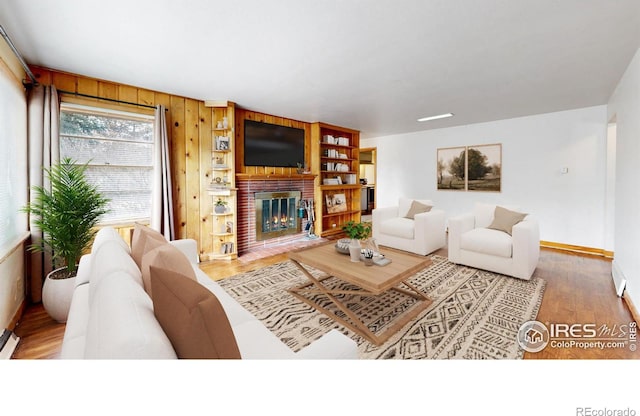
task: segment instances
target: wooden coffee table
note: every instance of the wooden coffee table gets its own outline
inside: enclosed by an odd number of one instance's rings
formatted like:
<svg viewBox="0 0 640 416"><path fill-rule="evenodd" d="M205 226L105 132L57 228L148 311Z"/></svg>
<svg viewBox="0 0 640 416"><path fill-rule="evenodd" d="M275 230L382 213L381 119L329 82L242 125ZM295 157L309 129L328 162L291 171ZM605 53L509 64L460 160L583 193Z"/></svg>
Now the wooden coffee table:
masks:
<svg viewBox="0 0 640 416"><path fill-rule="evenodd" d="M287 290L294 296L360 335L376 345L380 345L430 305L432 301L418 289L405 280L431 264L429 258L382 247L379 251L393 262L384 266L365 266L363 262L350 262L350 256L338 253L335 248L335 241L324 244L290 252L289 257L309 279L305 284ZM377 296L390 290L397 291L417 299L418 304L396 318L391 326L381 334L375 335L357 314L348 308L346 303L339 300L335 295L348 294L363 296ZM339 290L327 287L322 282L330 277L334 277L358 287L360 290ZM348 319L342 317L307 297L318 294L326 296ZM315 278L305 266L310 266L325 273L325 277ZM408 288L397 287L402 284Z"/></svg>

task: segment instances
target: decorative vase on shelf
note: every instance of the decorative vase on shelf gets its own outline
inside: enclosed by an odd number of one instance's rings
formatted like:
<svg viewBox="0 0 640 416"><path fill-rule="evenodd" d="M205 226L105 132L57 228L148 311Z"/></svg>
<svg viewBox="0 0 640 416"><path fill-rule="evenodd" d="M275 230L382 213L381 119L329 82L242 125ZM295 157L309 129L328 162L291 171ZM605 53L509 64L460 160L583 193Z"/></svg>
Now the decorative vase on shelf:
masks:
<svg viewBox="0 0 640 416"><path fill-rule="evenodd" d="M227 117L223 117L222 123L222 127L225 129L229 128L228 127L228 119Z"/></svg>
<svg viewBox="0 0 640 416"><path fill-rule="evenodd" d="M221 199L218 199L215 203L214 212L218 214L222 214L226 213L226 207L227 203Z"/></svg>
<svg viewBox="0 0 640 416"><path fill-rule="evenodd" d="M360 260L361 248L360 241L357 239L351 239L349 246L349 248L350 258L351 262L359 262Z"/></svg>

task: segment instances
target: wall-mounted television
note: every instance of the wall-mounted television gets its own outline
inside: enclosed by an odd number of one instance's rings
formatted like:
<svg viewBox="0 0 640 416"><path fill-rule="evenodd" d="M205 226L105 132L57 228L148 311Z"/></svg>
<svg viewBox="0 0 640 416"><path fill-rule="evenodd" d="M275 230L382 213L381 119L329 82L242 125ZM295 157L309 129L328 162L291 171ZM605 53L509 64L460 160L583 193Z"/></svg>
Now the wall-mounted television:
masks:
<svg viewBox="0 0 640 416"><path fill-rule="evenodd" d="M298 163L304 164L305 138L305 133L304 129L289 127L244 119L244 166L296 167Z"/></svg>

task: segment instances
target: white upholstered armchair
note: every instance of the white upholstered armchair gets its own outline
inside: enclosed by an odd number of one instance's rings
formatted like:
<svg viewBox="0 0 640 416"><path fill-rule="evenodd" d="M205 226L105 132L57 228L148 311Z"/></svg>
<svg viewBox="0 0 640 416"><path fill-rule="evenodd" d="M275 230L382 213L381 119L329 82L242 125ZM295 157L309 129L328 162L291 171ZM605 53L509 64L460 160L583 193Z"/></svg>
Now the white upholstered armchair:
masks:
<svg viewBox="0 0 640 416"><path fill-rule="evenodd" d="M498 273L526 280L530 279L538 263L540 249L539 230L538 221L530 215L525 215L521 221L516 212L520 210L514 207L501 207L489 204L477 203L473 212L453 217L448 219L448 257L451 262Z"/></svg>
<svg viewBox="0 0 640 416"><path fill-rule="evenodd" d="M385 246L415 253L421 255L426 255L446 245L445 214L443 210L432 208L434 204L429 200L415 200L401 197L397 206L387 207L374 209L372 213L372 224L373 236L378 244ZM426 213L424 206L430 207Z"/></svg>

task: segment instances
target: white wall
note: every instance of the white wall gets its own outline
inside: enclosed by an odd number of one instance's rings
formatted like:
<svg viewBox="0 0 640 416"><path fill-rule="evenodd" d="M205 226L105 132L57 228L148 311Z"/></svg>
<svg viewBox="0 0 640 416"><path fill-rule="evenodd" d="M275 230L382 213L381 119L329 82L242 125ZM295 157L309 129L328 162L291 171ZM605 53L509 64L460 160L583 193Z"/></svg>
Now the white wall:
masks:
<svg viewBox="0 0 640 416"><path fill-rule="evenodd" d="M616 118L616 158L615 207L614 268L621 272L627 280L627 291L637 306L640 301L640 176L639 170L640 162L640 50L639 48L630 64L611 97L608 108L608 119Z"/></svg>
<svg viewBox="0 0 640 416"><path fill-rule="evenodd" d="M607 109L605 105L587 108L456 127L362 140L361 147L377 147L377 207L394 205L400 196L430 198L450 216L470 211L476 201L516 205L540 219L541 240L604 249L606 239L605 220ZM502 143L502 189L501 193L445 191L436 189L436 152L438 148L493 143ZM568 168L568 174L560 174L563 167Z"/></svg>

